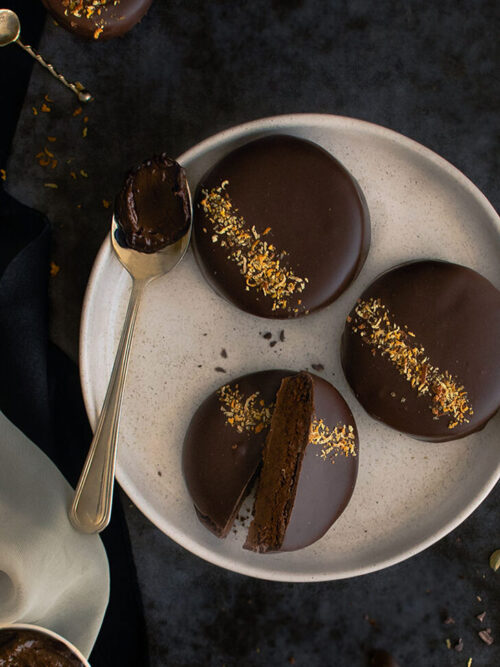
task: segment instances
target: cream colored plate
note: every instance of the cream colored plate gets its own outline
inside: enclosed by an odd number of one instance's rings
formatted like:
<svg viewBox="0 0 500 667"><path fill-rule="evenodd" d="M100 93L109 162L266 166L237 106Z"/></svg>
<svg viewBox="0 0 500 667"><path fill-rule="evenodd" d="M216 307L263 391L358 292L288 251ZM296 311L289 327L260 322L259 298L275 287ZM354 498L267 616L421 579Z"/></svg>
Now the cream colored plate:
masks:
<svg viewBox="0 0 500 667"><path fill-rule="evenodd" d="M204 281L190 252L174 272L149 286L140 310L124 401L116 477L129 496L151 521L178 543L211 563L252 576L282 581L314 581L347 577L381 569L414 555L452 530L480 504L500 476L500 414L481 433L462 440L438 445L415 441L375 422L365 414L345 382L339 360L339 341L346 315L362 290L382 271L394 265L415 258L440 258L473 267L498 286L500 282L500 220L487 200L463 174L433 152L395 132L359 120L325 115L288 115L251 122L213 136L180 156L193 191L201 175L228 151L252 138L272 132L287 133L313 140L334 154L354 175L366 195L372 219L372 243L366 264L356 282L333 304L321 312L296 321L275 322L247 315L218 297ZM245 534L241 526L224 541L216 538L198 522L184 484L180 468L183 437L193 411L210 391L240 374L268 368L303 369L320 362L325 368L321 375L335 384L349 403L357 422L361 439L358 482L349 506L325 537L312 546L292 554L258 555L241 549ZM93 425L103 400L129 292L131 280L113 256L107 239L95 262L86 295L81 332L81 377L88 415ZM283 328L286 341L271 348L258 332L271 331L276 339ZM214 371L217 365L226 368L226 375ZM227 349L228 359L220 358L221 348Z"/></svg>

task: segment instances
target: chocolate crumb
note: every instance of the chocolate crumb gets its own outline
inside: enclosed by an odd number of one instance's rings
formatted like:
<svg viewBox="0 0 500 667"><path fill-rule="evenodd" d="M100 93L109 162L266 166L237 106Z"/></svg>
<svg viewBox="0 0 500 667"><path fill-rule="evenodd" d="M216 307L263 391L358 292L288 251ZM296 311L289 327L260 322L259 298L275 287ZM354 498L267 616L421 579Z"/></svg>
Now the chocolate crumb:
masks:
<svg viewBox="0 0 500 667"><path fill-rule="evenodd" d="M265 332L264 334L260 334L262 335L264 339L268 340L272 338L272 333L270 332Z"/></svg>
<svg viewBox="0 0 500 667"><path fill-rule="evenodd" d="M281 330L279 336L280 341L283 342L285 341L285 334L284 330Z"/></svg>
<svg viewBox="0 0 500 667"><path fill-rule="evenodd" d="M162 472L158 470L157 473L157 474L160 478L162 476Z"/></svg>
<svg viewBox="0 0 500 667"><path fill-rule="evenodd" d="M222 373L226 373L226 370L223 368L219 366L218 366L213 369L217 372Z"/></svg>
<svg viewBox="0 0 500 667"><path fill-rule="evenodd" d="M204 333L201 335L206 336L208 335L208 333Z"/></svg>
<svg viewBox="0 0 500 667"><path fill-rule="evenodd" d="M483 612L476 616L477 620L482 623L484 621L486 614L486 613L484 610Z"/></svg>
<svg viewBox="0 0 500 667"><path fill-rule="evenodd" d="M363 618L375 629L378 629L378 625L376 621L367 614L365 614Z"/></svg>
<svg viewBox="0 0 500 667"><path fill-rule="evenodd" d="M272 341L269 343L270 347L274 347L277 343L277 341Z"/></svg>
<svg viewBox="0 0 500 667"><path fill-rule="evenodd" d="M319 364L311 364L312 368L316 371L320 371L324 370L324 366L322 364L318 363Z"/></svg>
<svg viewBox="0 0 500 667"><path fill-rule="evenodd" d="M458 652L462 652L464 644L462 639L461 636L458 640L458 641L454 646L454 650Z"/></svg>
<svg viewBox="0 0 500 667"><path fill-rule="evenodd" d="M227 352L225 348L222 348L220 354L221 357L226 358L228 357Z"/></svg>
<svg viewBox="0 0 500 667"><path fill-rule="evenodd" d="M489 627L488 629L479 631L478 634L481 640L488 645L490 645L494 643L494 639L491 635L491 630Z"/></svg>
<svg viewBox="0 0 500 667"><path fill-rule="evenodd" d="M202 365L200 364L196 367L201 368L202 368Z"/></svg>

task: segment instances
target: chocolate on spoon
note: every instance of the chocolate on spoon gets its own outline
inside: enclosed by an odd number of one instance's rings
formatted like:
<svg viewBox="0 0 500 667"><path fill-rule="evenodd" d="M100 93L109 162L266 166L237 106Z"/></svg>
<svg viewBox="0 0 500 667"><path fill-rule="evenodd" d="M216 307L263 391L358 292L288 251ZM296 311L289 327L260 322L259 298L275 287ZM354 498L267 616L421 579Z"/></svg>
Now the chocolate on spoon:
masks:
<svg viewBox="0 0 500 667"><path fill-rule="evenodd" d="M175 161L163 154L150 159L139 165L130 172L121 191L115 199L115 217L124 234L127 245L133 249L145 253L152 253L174 243L186 233L191 221L190 203L184 169ZM158 211L164 212L159 217Z"/></svg>

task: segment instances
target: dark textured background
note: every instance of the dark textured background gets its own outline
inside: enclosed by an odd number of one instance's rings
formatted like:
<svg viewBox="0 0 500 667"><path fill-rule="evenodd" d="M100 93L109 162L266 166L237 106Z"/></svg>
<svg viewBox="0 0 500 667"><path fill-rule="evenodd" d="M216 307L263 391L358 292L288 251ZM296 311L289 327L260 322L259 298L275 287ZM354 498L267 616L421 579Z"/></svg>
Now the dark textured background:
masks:
<svg viewBox="0 0 500 667"><path fill-rule="evenodd" d="M35 68L20 119L8 171L7 189L21 200L47 214L53 223L53 259L62 269L51 281L52 339L76 359L81 302L93 259L108 229L110 213L101 200L111 201L128 167L159 150L175 155L216 131L257 117L292 112L327 112L365 119L395 129L440 153L474 181L498 209L500 78L500 13L495 0L422 2L398 1L255 0L251 2L156 0L148 16L125 38L107 43L83 43L48 21L39 49L71 78L83 80L97 99L78 116L72 115L79 103L40 68ZM128 517L146 609L153 665L290 665L364 667L368 650L380 646L392 652L403 667L465 667L472 656L472 667L500 666L500 576L488 568L489 553L500 547L499 486L469 520L438 544L399 566L354 580L307 585L261 582L220 570L181 550L130 505ZM58 161L54 169L40 166L35 156L47 146ZM476 635L480 627L491 627L497 642L488 648ZM460 653L446 647L446 637L454 644L462 636L465 649ZM51 112L33 114L32 106L39 110L47 93ZM474 616L485 610L488 614L482 626ZM18 50L19 68L27 56ZM46 182L57 183L58 189L43 187ZM456 624L442 623L448 613Z"/></svg>

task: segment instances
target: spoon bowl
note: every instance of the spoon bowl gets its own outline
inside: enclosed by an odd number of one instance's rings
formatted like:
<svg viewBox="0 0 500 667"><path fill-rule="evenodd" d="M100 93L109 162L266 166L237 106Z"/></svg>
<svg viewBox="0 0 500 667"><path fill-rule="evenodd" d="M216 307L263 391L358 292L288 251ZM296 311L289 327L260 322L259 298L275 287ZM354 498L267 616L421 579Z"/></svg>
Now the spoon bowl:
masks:
<svg viewBox="0 0 500 667"><path fill-rule="evenodd" d="M21 29L19 18L12 10L6 9L0 9L0 47L6 46L14 42L19 38Z"/></svg>
<svg viewBox="0 0 500 667"><path fill-rule="evenodd" d="M19 18L15 12L9 9L0 9L0 47L7 46L12 43L16 44L31 56L65 86L74 92L80 101L86 103L93 99L91 95L80 82L71 83L61 74L57 72L53 66L49 63L29 45L22 42L20 38L21 27Z"/></svg>
<svg viewBox="0 0 500 667"><path fill-rule="evenodd" d="M175 242L153 253L143 253L132 249L126 244L123 233L114 216L113 215L111 230L111 241L113 249L120 262L135 280L144 280L149 281L167 273L182 259L189 246L191 232L191 225L183 236ZM191 220L192 218L192 205L190 196Z"/></svg>
<svg viewBox="0 0 500 667"><path fill-rule="evenodd" d="M127 312L110 380L96 429L85 464L76 489L74 499L69 512L69 518L74 527L81 532L90 533L100 532L108 525L111 514L121 404L133 334L140 298L145 287L153 280L171 271L183 258L189 245L191 233L193 213L191 194L187 181L185 185L189 202L189 225L183 236L175 242L153 253L142 253L127 246L124 235L114 215L111 227L111 244L118 259L132 278L132 288Z"/></svg>

